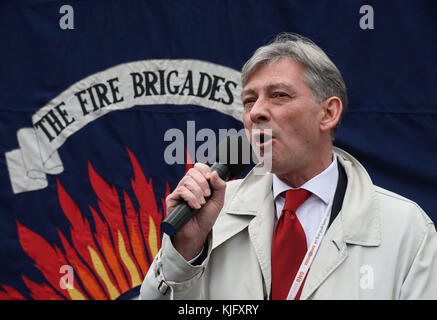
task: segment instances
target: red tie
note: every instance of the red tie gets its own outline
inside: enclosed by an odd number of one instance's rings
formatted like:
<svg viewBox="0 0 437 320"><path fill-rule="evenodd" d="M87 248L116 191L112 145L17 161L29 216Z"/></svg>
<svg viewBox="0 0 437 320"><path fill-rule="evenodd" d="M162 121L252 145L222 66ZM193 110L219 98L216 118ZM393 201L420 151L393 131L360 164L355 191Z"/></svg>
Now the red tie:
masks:
<svg viewBox="0 0 437 320"><path fill-rule="evenodd" d="M303 189L293 189L287 191L285 203L282 213L276 225L273 238L272 257L272 300L284 300L286 299L292 283L304 257L307 251L307 246L305 233L295 213L298 208L304 201L310 197L311 193ZM295 299L299 299L303 287L303 283Z"/></svg>

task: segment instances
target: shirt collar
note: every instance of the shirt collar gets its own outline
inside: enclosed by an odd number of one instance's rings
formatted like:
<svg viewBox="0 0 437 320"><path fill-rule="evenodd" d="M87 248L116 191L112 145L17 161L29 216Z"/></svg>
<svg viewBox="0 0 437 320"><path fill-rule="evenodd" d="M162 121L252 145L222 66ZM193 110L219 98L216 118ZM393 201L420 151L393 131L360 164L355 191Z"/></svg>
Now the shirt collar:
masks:
<svg viewBox="0 0 437 320"><path fill-rule="evenodd" d="M311 179L306 182L298 188L306 189L319 198L327 205L334 196L338 181L338 168L337 157L335 153L333 153L333 160L331 164L323 171ZM293 188L288 185L280 180L274 173L273 175L273 193L274 199L283 192Z"/></svg>

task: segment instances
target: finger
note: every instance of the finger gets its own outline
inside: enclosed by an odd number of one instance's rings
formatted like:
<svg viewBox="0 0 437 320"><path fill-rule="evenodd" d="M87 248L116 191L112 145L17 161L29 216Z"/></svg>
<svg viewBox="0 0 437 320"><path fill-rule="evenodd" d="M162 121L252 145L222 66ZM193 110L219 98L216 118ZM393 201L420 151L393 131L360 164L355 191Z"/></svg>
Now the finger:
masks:
<svg viewBox="0 0 437 320"><path fill-rule="evenodd" d="M203 174L203 173L196 168L191 168L187 173L187 175L191 177L197 184L202 191L204 197L208 197L212 194L211 193L210 187L207 179Z"/></svg>
<svg viewBox="0 0 437 320"><path fill-rule="evenodd" d="M210 172L211 174L211 169L208 165L201 163L196 163L193 168L194 168L201 172L203 176L205 176L206 177Z"/></svg>
<svg viewBox="0 0 437 320"><path fill-rule="evenodd" d="M167 196L165 200L167 213L171 213L174 208L181 200L181 199L178 193L175 190Z"/></svg>
<svg viewBox="0 0 437 320"><path fill-rule="evenodd" d="M202 188L191 176L187 175L181 180L181 185L183 186L192 192L194 196L198 199L199 203L203 205L206 202L204 196L204 192ZM207 184L206 180L202 175L202 179L206 181L204 182Z"/></svg>
<svg viewBox="0 0 437 320"><path fill-rule="evenodd" d="M189 189L184 186L179 186L175 191L176 194L179 199L183 199L192 209L196 209L196 210L201 208L201 205L198 199Z"/></svg>

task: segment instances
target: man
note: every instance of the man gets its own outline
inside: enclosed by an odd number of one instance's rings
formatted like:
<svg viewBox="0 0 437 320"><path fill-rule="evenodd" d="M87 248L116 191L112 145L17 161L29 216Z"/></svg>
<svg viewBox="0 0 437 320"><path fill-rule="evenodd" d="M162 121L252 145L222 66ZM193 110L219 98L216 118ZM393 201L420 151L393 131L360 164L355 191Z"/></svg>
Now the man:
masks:
<svg viewBox="0 0 437 320"><path fill-rule="evenodd" d="M263 159L271 159L271 171L261 175L251 172L243 179L225 183L205 165L197 164L183 177L176 188L166 199L168 213L182 199L199 212L173 237L164 236L162 247L151 266L141 288L141 298L146 299L431 299L437 298L437 236L433 223L417 204L396 194L375 186L361 164L349 154L333 146L332 142L347 103L346 89L341 74L324 52L309 39L293 34L281 34L269 45L259 48L243 67L242 80L243 121L252 144Z"/></svg>

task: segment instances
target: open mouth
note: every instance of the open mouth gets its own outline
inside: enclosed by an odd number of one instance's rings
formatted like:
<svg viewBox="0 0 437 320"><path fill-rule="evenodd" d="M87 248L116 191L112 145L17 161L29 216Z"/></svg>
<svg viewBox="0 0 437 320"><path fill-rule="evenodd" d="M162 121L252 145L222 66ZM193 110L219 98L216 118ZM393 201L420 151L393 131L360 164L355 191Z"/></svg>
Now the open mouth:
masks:
<svg viewBox="0 0 437 320"><path fill-rule="evenodd" d="M259 130L256 132L254 132L254 141L255 141L257 146L260 147L264 147L265 145L270 143L273 137L272 134L271 130Z"/></svg>

